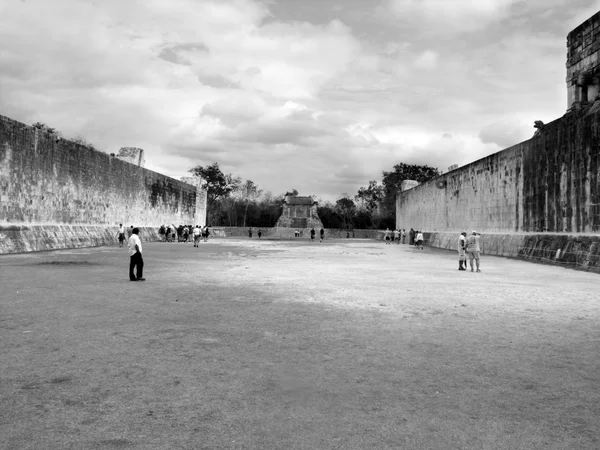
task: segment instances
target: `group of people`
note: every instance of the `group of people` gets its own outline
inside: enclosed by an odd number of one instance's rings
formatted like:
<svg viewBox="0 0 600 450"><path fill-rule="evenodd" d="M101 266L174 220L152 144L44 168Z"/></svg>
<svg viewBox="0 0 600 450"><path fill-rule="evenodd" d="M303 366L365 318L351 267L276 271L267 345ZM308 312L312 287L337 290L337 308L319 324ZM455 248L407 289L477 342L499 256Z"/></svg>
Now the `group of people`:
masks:
<svg viewBox="0 0 600 450"><path fill-rule="evenodd" d="M198 244L202 238L206 242L210 234L209 227L205 225L201 227L198 225L194 226L190 225L180 225L176 227L173 225L161 225L159 228L159 234L164 242L173 242L177 239L177 242L189 242L193 237L194 246L198 248Z"/></svg>
<svg viewBox="0 0 600 450"><path fill-rule="evenodd" d="M126 232L128 236L128 247L130 258L129 277L131 281L146 281L143 277L143 270L142 245L139 236L139 228L131 226L127 231L121 223L117 234L120 247L122 248ZM480 272L480 234L474 231L467 238L467 231L462 231L458 239L459 271L467 271L467 256L471 272ZM178 242L187 242L191 230L194 241L194 247L198 247L201 237L206 242L210 233L208 226L201 227L197 225L193 228L181 225L177 228L170 226L160 225L159 234L165 236L165 241L172 242L176 233L184 239ZM385 238L386 244L405 242L407 234L405 230L395 229L392 233L388 228L385 232ZM409 234L409 244L414 245L419 249L423 250L423 236L422 231L410 229ZM315 239L316 232L314 227L310 230L311 241ZM320 242L324 240L325 230L320 228ZM249 237L252 238L252 228L248 228ZM258 237L262 237L262 230L258 229Z"/></svg>
<svg viewBox="0 0 600 450"><path fill-rule="evenodd" d="M471 272L475 272L473 262L475 261L476 272L481 272L480 267L480 234L473 230L471 235L467 237L467 231L462 231L459 237L458 242L459 266L458 271L467 271L467 258L468 256Z"/></svg>
<svg viewBox="0 0 600 450"><path fill-rule="evenodd" d="M418 249L423 250L423 245L424 239L423 234L421 230L414 230L412 227L407 233L406 229L396 229L392 231L388 228L387 228L384 235L385 243L390 245L396 242L396 244L406 244L406 240L408 236L409 245L414 245Z"/></svg>
<svg viewBox="0 0 600 450"><path fill-rule="evenodd" d="M312 241L314 241L316 236L316 231L314 227L312 227L310 231L311 242ZM320 242L322 242L325 238L325 231L322 227L319 232L320 238ZM296 229L294 232L294 236L297 238L302 237L303 232L300 230ZM349 238L349 233L348 236Z"/></svg>
<svg viewBox="0 0 600 450"><path fill-rule="evenodd" d="M253 231L251 227L248 230L248 234L249 238L252 238L253 234ZM259 228L257 232L258 238L261 238L262 236L262 230L260 229Z"/></svg>

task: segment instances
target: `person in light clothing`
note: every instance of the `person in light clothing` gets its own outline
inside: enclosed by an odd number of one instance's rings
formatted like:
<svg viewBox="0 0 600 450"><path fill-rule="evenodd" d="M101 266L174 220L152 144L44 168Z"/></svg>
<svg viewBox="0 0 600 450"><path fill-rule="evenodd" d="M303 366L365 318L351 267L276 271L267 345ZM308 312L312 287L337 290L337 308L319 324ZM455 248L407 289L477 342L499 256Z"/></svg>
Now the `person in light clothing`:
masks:
<svg viewBox="0 0 600 450"><path fill-rule="evenodd" d="M480 266L480 235L476 231L472 231L472 235L467 238L467 255L468 253L470 267L472 272L474 271L473 260L475 260L476 266L476 271L481 273Z"/></svg>
<svg viewBox="0 0 600 450"><path fill-rule="evenodd" d="M416 231L415 246L418 250L419 249L423 250L423 244L424 238L422 232L423 231L418 230Z"/></svg>
<svg viewBox="0 0 600 450"><path fill-rule="evenodd" d="M120 248L124 246L123 245L125 238L125 228L122 223L121 225L120 223L120 227L118 231L118 236L119 246Z"/></svg>
<svg viewBox="0 0 600 450"><path fill-rule="evenodd" d="M458 241L459 268L458 270L461 271L466 271L466 237L467 233L468 232L464 231L460 234Z"/></svg>
<svg viewBox="0 0 600 450"><path fill-rule="evenodd" d="M139 228L133 228L131 236L128 241L128 246L130 258L129 275L130 281L145 281L145 278L143 278L143 268L144 264L142 256L142 246L141 241L139 237ZM134 273L134 268L138 267L135 274Z"/></svg>
<svg viewBox="0 0 600 450"><path fill-rule="evenodd" d="M194 247L199 247L199 244L202 232L200 227L198 226L200 225L196 225L196 226L193 230L194 243Z"/></svg>

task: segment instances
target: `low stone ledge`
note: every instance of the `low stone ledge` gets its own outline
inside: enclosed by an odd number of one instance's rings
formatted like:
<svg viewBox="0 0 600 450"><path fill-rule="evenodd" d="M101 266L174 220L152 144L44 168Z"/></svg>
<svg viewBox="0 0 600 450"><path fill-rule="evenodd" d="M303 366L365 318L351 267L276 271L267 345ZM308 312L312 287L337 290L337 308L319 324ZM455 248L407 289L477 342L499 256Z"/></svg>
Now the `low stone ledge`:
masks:
<svg viewBox="0 0 600 450"><path fill-rule="evenodd" d="M88 247L94 247L118 243L117 236L118 226L74 225L27 225L9 224L0 226L0 254L29 252ZM160 240L157 227L139 227L142 241L155 241Z"/></svg>
<svg viewBox="0 0 600 450"><path fill-rule="evenodd" d="M490 255L511 257L587 270L600 271L600 235L582 234L552 234L548 233L540 234L516 233L512 234L490 233L481 233L481 253ZM457 250L459 232L425 232L424 237L427 245L450 250Z"/></svg>

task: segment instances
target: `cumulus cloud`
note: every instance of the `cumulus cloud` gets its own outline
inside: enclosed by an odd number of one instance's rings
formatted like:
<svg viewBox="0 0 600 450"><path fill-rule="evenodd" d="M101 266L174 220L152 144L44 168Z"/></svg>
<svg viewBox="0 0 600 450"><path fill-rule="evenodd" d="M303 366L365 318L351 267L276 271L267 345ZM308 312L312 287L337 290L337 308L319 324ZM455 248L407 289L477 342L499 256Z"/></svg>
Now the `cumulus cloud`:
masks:
<svg viewBox="0 0 600 450"><path fill-rule="evenodd" d="M427 28L427 32L436 34L443 33L484 29L492 22L498 21L508 16L511 6L519 0L479 0L475 1L467 0L389 0L387 9L393 14L395 18L406 22L411 21L422 26L423 22L436 26Z"/></svg>
<svg viewBox="0 0 600 450"><path fill-rule="evenodd" d="M277 193L293 187L328 198L356 190L400 162L433 165L443 170L451 164L465 164L532 135L533 120L549 121L564 113L564 39L569 30L564 22L584 21L596 2L586 0L575 6L565 0L550 0L541 5L510 0L453 1L431 0L381 0L378 6L357 0L330 0L283 1L227 0L119 1L28 0L1 3L0 113L28 123L42 121L68 135L83 135L99 148L113 152L122 146L144 147L148 167L178 178L194 165L219 162L225 170L255 181L263 188Z"/></svg>
<svg viewBox="0 0 600 450"><path fill-rule="evenodd" d="M533 123L527 127L526 124L522 123L506 121L501 121L490 124L483 128L479 133L479 137L483 143L492 143L497 145L501 148L506 148L521 142L529 138L533 135Z"/></svg>
<svg viewBox="0 0 600 450"><path fill-rule="evenodd" d="M436 68L439 55L435 52L431 50L426 50L416 59L415 63L415 67L420 69L424 69L431 70Z"/></svg>

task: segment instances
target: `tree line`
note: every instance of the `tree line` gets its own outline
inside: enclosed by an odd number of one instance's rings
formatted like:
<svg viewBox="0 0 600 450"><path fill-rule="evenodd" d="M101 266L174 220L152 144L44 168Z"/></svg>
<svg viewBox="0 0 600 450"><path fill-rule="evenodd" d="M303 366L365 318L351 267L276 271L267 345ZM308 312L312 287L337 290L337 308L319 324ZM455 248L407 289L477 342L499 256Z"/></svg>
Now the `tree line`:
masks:
<svg viewBox="0 0 600 450"><path fill-rule="evenodd" d="M326 201L322 202L317 195L309 195L319 202L318 213L325 228L338 229L370 229L395 228L395 198L403 180L415 180L422 183L440 175L438 169L424 165L412 165L400 163L393 166L392 171L383 171L381 181L374 180L369 182L368 186L360 187L355 195L342 194L335 202ZM202 178L207 192L207 223L211 226L250 227L274 227L282 212L284 196L298 196L296 188L278 195L263 191L251 180L244 180L239 176L223 173L217 162L204 166L198 165L188 171L194 175Z"/></svg>

